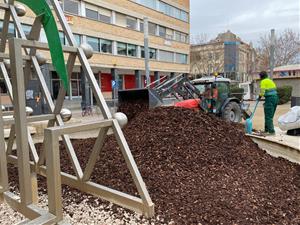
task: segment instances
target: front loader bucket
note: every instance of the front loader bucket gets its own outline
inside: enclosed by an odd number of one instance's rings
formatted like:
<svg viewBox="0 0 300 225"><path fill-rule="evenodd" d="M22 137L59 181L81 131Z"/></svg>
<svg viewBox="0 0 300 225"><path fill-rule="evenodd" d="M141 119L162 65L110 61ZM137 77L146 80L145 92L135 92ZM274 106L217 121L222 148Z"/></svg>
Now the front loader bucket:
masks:
<svg viewBox="0 0 300 225"><path fill-rule="evenodd" d="M118 93L118 99L119 105L125 104L128 103L133 103L146 104L150 107L148 108L154 108L159 106L162 105L162 101L159 96L158 96L154 90L144 88L142 89L121 90Z"/></svg>

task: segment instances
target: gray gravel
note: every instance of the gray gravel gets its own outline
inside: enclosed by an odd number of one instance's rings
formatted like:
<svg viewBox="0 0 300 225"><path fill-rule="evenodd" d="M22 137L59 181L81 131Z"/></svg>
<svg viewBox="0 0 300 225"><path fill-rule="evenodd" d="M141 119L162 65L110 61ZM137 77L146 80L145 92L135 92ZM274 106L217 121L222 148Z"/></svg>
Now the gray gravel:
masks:
<svg viewBox="0 0 300 225"><path fill-rule="evenodd" d="M81 225L154 225L158 224L167 225L173 223L166 223L158 216L154 219L148 220L137 214L128 211L116 206L112 204L105 204L99 199L89 195L83 194L79 196L80 192L70 192L65 189L63 190L64 194L63 204L64 210L64 217L65 221L72 224ZM22 215L14 211L10 206L5 203L0 203L0 225L9 225L16 224L20 222L25 219ZM47 195L40 193L38 205L43 208L47 208ZM73 201L74 196L80 197L80 202Z"/></svg>

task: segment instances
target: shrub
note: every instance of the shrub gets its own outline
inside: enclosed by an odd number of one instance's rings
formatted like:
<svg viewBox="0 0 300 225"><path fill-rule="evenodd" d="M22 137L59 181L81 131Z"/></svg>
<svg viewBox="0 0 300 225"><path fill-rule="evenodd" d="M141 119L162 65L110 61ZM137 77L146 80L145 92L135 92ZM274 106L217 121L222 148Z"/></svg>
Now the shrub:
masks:
<svg viewBox="0 0 300 225"><path fill-rule="evenodd" d="M292 87L290 86L281 86L283 87L278 87L277 89L279 100L279 105L285 104L286 103L290 101L291 99L292 91Z"/></svg>

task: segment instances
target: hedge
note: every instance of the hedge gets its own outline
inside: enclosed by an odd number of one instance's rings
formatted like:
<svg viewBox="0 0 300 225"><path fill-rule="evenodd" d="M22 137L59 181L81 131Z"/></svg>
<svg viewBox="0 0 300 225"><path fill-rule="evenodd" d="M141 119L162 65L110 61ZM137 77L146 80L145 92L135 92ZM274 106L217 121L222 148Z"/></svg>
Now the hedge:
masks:
<svg viewBox="0 0 300 225"><path fill-rule="evenodd" d="M292 91L292 87L290 86L281 86L283 87L278 87L277 89L279 100L279 105L285 104L286 103L290 101L291 99Z"/></svg>

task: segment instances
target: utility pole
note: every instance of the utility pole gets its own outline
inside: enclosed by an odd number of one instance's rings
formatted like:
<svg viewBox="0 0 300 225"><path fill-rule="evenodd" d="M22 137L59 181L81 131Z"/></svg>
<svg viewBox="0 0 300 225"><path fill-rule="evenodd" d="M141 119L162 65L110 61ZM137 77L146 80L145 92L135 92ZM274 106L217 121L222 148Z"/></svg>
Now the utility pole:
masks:
<svg viewBox="0 0 300 225"><path fill-rule="evenodd" d="M146 80L146 86L149 86L150 84L150 75L149 60L150 56L149 55L149 32L148 27L149 29L148 22L149 24L148 19L147 17L144 17L144 44L145 60L145 64Z"/></svg>
<svg viewBox="0 0 300 225"><path fill-rule="evenodd" d="M272 29L271 32L271 39L270 54L270 79L273 79L273 75L275 63L275 57L274 59L275 51L275 29Z"/></svg>

